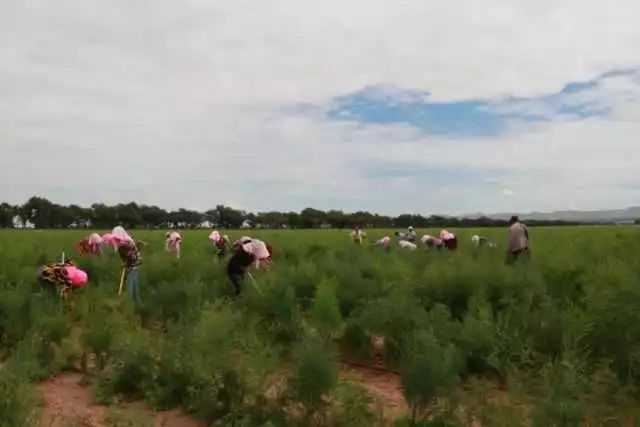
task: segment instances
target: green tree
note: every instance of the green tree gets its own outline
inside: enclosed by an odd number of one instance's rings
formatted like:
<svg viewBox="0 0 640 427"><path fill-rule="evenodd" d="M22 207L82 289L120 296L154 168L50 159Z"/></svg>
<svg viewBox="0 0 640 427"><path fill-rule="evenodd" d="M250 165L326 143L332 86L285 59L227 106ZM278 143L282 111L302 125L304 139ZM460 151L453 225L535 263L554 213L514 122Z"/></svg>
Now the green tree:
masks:
<svg viewBox="0 0 640 427"><path fill-rule="evenodd" d="M169 221L169 215L167 211L156 206L140 205L140 215L145 226L150 227L160 227L165 224Z"/></svg>
<svg viewBox="0 0 640 427"><path fill-rule="evenodd" d="M18 214L18 208L7 203L0 203L0 228L11 228L13 225L13 220L14 216Z"/></svg>

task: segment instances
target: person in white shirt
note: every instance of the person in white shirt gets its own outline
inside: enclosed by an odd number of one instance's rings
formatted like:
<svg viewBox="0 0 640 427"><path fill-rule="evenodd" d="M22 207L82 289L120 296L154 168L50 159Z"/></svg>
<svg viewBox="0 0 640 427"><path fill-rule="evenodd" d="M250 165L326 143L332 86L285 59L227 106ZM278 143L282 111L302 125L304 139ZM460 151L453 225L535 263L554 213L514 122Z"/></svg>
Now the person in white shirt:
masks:
<svg viewBox="0 0 640 427"><path fill-rule="evenodd" d="M415 243L417 239L417 234L413 226L409 226L408 229L407 233L404 236L404 240Z"/></svg>
<svg viewBox="0 0 640 427"><path fill-rule="evenodd" d="M366 237L366 233L363 232L359 226L357 226L350 232L350 237L353 242L357 244L363 244Z"/></svg>
<svg viewBox="0 0 640 427"><path fill-rule="evenodd" d="M494 248L497 246L493 243L486 237L485 236L473 235L471 238L472 243L475 247L479 248L484 247Z"/></svg>
<svg viewBox="0 0 640 427"><path fill-rule="evenodd" d="M407 241L408 240L398 240L397 243L398 247L402 249L413 250L417 249L417 245L415 243Z"/></svg>

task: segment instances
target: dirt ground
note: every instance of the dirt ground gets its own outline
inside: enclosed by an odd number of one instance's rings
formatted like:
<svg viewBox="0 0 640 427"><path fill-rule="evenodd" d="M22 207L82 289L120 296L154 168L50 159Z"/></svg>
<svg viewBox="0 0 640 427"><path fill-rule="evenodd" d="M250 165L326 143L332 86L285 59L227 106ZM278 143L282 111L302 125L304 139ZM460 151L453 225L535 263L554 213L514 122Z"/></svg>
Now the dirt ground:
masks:
<svg viewBox="0 0 640 427"><path fill-rule="evenodd" d="M91 389L82 383L83 377L78 373L66 372L42 383L38 387L43 396L44 404L41 421L41 427L106 427L115 424L108 421L111 408L94 404ZM118 409L120 413L128 413L145 416L153 422L153 427L204 427L204 425L193 418L177 410L155 413L141 405L124 405ZM123 423L122 425L135 425Z"/></svg>
<svg viewBox="0 0 640 427"><path fill-rule="evenodd" d="M204 427L204 425L192 417L178 410L155 413L150 410L141 403L123 404L115 408L94 404L91 388L83 383L83 375L73 372L65 372L53 378L43 382L38 386L44 401L40 427L106 427L114 425L136 425L125 422L119 423L111 421L113 412L141 416L146 420L153 420L153 427ZM342 378L358 382L369 392L383 409L384 418L391 420L407 412L407 407L402 394L400 379L397 374L343 363L340 369L340 374Z"/></svg>
<svg viewBox="0 0 640 427"><path fill-rule="evenodd" d="M392 420L407 413L408 409L402 391L401 381L398 374L373 368L369 368L342 363L340 370L340 376L345 379L349 379L360 383L374 398L378 403L382 409L385 419Z"/></svg>

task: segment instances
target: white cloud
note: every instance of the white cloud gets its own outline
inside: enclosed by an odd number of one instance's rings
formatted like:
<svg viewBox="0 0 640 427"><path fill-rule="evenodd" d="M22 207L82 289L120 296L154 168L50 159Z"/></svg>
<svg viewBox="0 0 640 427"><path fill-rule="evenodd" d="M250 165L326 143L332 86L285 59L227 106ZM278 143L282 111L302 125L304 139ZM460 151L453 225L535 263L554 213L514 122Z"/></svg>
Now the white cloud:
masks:
<svg viewBox="0 0 640 427"><path fill-rule="evenodd" d="M514 130L503 139L455 140L429 138L406 126L364 126L328 122L321 117L283 114L282 109L292 104L321 104L346 93L380 83L427 91L436 99L477 98L511 94L526 96L558 91L567 81L586 80L608 70L638 66L640 4L633 0L594 1L509 0L432 2L371 0L365 1L182 1L120 0L98 2L7 0L0 7L0 199L19 202L36 193L61 202L91 203L96 200L114 202L131 199L168 206L204 208L217 203L236 203L250 209L296 209L308 205L394 212L419 209L428 212L560 208L571 202L582 208L640 203L632 178L638 167L638 102L617 97L627 93L614 86L600 88L616 109L612 120L592 119L579 122L556 122ZM373 182L361 173L371 161L390 160L428 167L501 169L513 182L470 183L444 189L404 178ZM499 194L506 185L518 195L508 199Z"/></svg>

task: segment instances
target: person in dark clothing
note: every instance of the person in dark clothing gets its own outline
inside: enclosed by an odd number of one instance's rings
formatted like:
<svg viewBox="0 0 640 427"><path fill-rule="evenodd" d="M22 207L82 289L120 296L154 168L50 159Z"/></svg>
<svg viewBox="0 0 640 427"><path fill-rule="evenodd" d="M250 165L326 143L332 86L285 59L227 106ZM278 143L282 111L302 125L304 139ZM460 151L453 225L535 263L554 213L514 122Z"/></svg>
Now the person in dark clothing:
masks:
<svg viewBox="0 0 640 427"><path fill-rule="evenodd" d="M233 295L239 295L242 289L243 282L249 268L256 260L255 256L244 249L242 245L234 246L234 251L229 261L227 268L227 273L233 287L232 290Z"/></svg>
<svg viewBox="0 0 640 427"><path fill-rule="evenodd" d="M272 261L273 247L269 244L258 239L254 239L247 236L244 236L233 244L233 254L229 261L227 269L228 276L233 286L232 292L236 295L240 294L242 284L249 268L254 264L257 269L262 268L268 268Z"/></svg>

